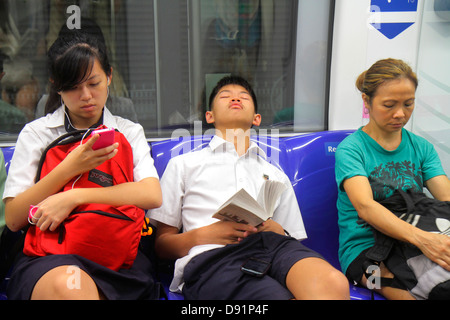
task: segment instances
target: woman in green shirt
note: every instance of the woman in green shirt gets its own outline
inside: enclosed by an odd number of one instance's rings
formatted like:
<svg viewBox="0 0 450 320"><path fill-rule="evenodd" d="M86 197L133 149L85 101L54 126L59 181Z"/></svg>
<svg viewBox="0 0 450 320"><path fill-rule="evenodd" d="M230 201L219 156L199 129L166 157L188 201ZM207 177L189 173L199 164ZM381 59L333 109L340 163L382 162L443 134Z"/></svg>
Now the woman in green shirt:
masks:
<svg viewBox="0 0 450 320"><path fill-rule="evenodd" d="M401 60L385 59L377 62L360 75L356 83L370 116L368 124L360 128L341 143L336 151L336 178L339 192L337 204L339 213L340 243L339 255L342 268L349 279L363 285L368 285L363 270L365 251L375 244L371 228L365 228L356 222L360 218L379 231L393 238L415 245L431 260L450 271L450 237L423 231L405 222L397 217L378 202L392 195L395 189L412 189L421 191L425 185L433 196L440 200L450 201L450 182L442 168L438 155L431 143L403 128L410 118L414 109L415 93L418 83L417 77L408 65ZM412 295L404 288L382 286L374 289L389 299L413 299ZM382 277L393 278L392 274L382 263L380 269Z"/></svg>

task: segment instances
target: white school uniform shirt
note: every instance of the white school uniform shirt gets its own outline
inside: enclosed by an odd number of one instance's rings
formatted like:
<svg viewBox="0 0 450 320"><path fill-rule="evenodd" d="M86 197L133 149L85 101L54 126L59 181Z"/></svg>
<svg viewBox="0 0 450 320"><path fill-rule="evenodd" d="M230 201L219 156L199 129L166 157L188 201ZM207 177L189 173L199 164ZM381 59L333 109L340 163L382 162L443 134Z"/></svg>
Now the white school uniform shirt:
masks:
<svg viewBox="0 0 450 320"><path fill-rule="evenodd" d="M149 211L149 218L180 229L185 232L217 222L218 220L212 217L218 208L236 192L243 188L256 199L261 187L266 178L279 181L285 184L287 188L276 203L273 220L277 222L294 237L300 240L306 238L306 233L294 191L288 177L281 171L267 161L265 153L253 140L245 155L239 157L233 144L215 135L209 145L202 150L188 153L172 158L169 162L161 179L161 183L163 198L163 204L160 208ZM222 247L222 245L211 244L192 247L187 256L176 260L174 278L169 289L174 292L180 292L183 285L183 271L185 266L194 256L207 250Z"/></svg>
<svg viewBox="0 0 450 320"><path fill-rule="evenodd" d="M20 133L16 144L4 191L3 198L14 197L31 187L34 183L39 161L43 152L50 143L60 136L66 133L64 122L65 116L63 107L59 107L54 113L46 115L27 124ZM114 128L121 132L126 137L132 148L133 153L134 177L134 181L139 181L145 178L150 177L158 178L158 176L142 126L131 121L114 115L105 107L103 117L103 124L110 128Z"/></svg>

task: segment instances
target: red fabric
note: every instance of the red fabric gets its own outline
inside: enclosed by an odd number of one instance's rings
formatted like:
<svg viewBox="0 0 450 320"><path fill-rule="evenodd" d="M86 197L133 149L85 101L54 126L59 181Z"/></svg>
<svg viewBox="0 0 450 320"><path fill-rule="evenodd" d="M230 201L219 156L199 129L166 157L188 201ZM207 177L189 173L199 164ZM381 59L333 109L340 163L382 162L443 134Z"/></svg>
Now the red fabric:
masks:
<svg viewBox="0 0 450 320"><path fill-rule="evenodd" d="M95 203L78 206L54 232L48 231L41 232L36 226L31 225L25 238L24 253L30 256L43 256L51 254L77 254L114 270L131 267L136 256L140 240L142 227L145 213L143 209L131 205L116 207ZM65 185L62 192L75 188L90 188L105 187L133 181L133 158L131 146L123 135L116 130L115 135L115 141L119 142L118 153L110 160L105 162L96 168L83 174L77 181L78 175ZM63 160L68 153L80 144L79 140L73 143L56 145L48 150L43 161L39 179L43 178L47 174ZM84 137L83 142L87 141L90 137Z"/></svg>

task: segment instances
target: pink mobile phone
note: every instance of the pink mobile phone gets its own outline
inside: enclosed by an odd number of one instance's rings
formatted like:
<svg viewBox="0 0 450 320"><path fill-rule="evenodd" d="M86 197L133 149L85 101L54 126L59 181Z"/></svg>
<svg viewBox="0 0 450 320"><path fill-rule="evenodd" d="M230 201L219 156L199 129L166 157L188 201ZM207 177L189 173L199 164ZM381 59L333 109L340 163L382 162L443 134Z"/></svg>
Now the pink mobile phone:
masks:
<svg viewBox="0 0 450 320"><path fill-rule="evenodd" d="M91 136L97 133L98 134L100 135L99 139L95 142L92 148L94 150L95 150L106 147L114 143L114 132L115 132L114 128L110 128L106 129L94 130L91 134Z"/></svg>

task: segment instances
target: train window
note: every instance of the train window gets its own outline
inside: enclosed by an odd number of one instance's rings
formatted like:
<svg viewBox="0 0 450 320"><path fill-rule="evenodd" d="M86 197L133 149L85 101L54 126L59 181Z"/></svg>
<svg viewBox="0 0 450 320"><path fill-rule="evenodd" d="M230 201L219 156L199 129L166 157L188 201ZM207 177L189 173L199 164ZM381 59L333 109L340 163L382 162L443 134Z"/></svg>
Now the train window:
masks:
<svg viewBox="0 0 450 320"><path fill-rule="evenodd" d="M417 72L419 80L419 84L416 96L416 105L412 120L412 128L414 132L424 137L434 145L440 157L444 169L447 175L450 171L450 119L449 115L450 95L450 75L448 71L450 67L450 61L447 56L450 51L450 43L448 40L450 36L450 0L436 0L432 1L425 1L420 32L420 43L418 54Z"/></svg>
<svg viewBox="0 0 450 320"><path fill-rule="evenodd" d="M282 0L93 0L11 0L0 2L0 64L5 73L0 83L2 95L0 101L0 141L14 142L18 133L25 123L43 115L47 89L46 53L62 26L70 28L82 28L88 24L99 28L107 45L114 72L108 107L115 113L142 124L148 138L169 137L174 129L183 128L191 132L206 129L203 119L210 90L217 80L227 74L240 74L252 83L258 98L259 111L263 120L261 128L289 132L327 130L328 86L334 1Z"/></svg>

